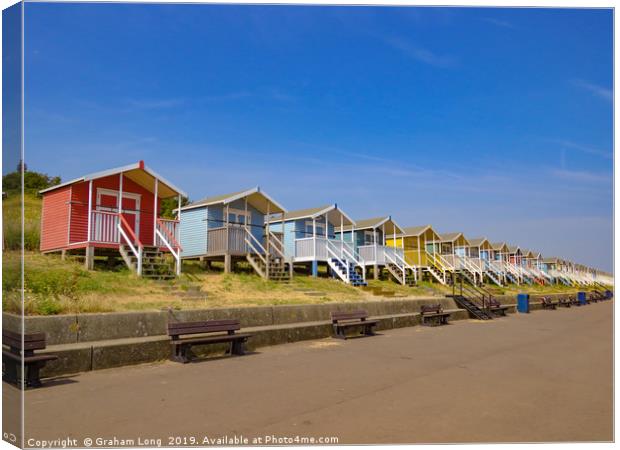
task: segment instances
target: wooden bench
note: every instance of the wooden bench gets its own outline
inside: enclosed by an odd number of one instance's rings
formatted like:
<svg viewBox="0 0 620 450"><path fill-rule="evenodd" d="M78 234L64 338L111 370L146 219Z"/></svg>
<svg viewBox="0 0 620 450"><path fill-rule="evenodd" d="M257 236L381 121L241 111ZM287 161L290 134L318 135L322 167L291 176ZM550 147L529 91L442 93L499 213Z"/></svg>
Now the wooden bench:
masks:
<svg viewBox="0 0 620 450"><path fill-rule="evenodd" d="M7 330L3 330L3 376L3 380L19 386L21 381L19 374L21 369L21 362L23 358L25 371L24 379L26 387L37 387L41 386L40 373L40 369L44 367L48 361L56 360L59 356L48 354L35 354L35 350L42 350L46 348L46 337L45 333L34 333L24 334L22 339L22 334L12 332Z"/></svg>
<svg viewBox="0 0 620 450"><path fill-rule="evenodd" d="M171 338L172 352L171 360L183 363L188 363L194 356L190 348L195 345L205 345L223 343L228 343L232 344L226 354L241 355L245 354L244 345L252 335L247 333L234 333L241 329L239 320L229 319L224 320L217 320L194 322L177 322L168 324L168 334Z"/></svg>
<svg viewBox="0 0 620 450"><path fill-rule="evenodd" d="M422 325L432 326L447 325L450 313L443 312L443 308L439 303L434 305L422 305L420 310L421 320Z"/></svg>
<svg viewBox="0 0 620 450"><path fill-rule="evenodd" d="M560 298L558 304L558 305L564 307L569 308L571 307L571 303L570 298Z"/></svg>
<svg viewBox="0 0 620 450"><path fill-rule="evenodd" d="M377 326L378 320L368 320L368 313L364 310L358 310L350 312L331 312L332 325L334 332L333 338L345 339L347 338L346 333L347 330L353 328L361 328L361 335L370 336L374 335L373 327Z"/></svg>
<svg viewBox="0 0 620 450"><path fill-rule="evenodd" d="M571 305L577 306L581 306L581 304L577 298L576 296L569 296L568 299Z"/></svg>
<svg viewBox="0 0 620 450"><path fill-rule="evenodd" d="M595 290L591 292L590 299L595 302L602 301L606 300L610 298L607 293L608 292L603 292L599 290Z"/></svg>
<svg viewBox="0 0 620 450"><path fill-rule="evenodd" d="M506 312L509 308L509 306L504 306L499 303L495 298L490 298L488 305L488 310L492 313L497 315L506 316Z"/></svg>
<svg viewBox="0 0 620 450"><path fill-rule="evenodd" d="M590 302L599 303L597 302L602 300L598 292L591 292L588 297L588 294L586 294L589 299Z"/></svg>
<svg viewBox="0 0 620 450"><path fill-rule="evenodd" d="M554 310L557 308L558 302L554 302L548 297L543 297L541 298L542 302L542 305L543 309L550 309Z"/></svg>

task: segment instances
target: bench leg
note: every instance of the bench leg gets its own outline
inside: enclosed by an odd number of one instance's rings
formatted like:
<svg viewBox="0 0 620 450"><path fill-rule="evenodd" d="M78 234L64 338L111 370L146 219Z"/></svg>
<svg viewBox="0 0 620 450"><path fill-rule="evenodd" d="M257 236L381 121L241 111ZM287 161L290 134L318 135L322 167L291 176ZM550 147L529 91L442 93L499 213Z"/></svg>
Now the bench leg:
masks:
<svg viewBox="0 0 620 450"><path fill-rule="evenodd" d="M177 345L173 347L171 359L171 360L177 362L182 363L184 364L189 362L190 360L187 353L188 347L185 345Z"/></svg>
<svg viewBox="0 0 620 450"><path fill-rule="evenodd" d="M4 362L4 367L3 380L14 385L18 385L18 365L17 361L6 359Z"/></svg>
<svg viewBox="0 0 620 450"><path fill-rule="evenodd" d="M26 386L31 387L40 387L42 384L40 378L40 369L46 364L43 362L41 363L35 363L27 366Z"/></svg>
<svg viewBox="0 0 620 450"><path fill-rule="evenodd" d="M334 338L346 340L346 336L344 328L336 326L334 326L334 334L333 336Z"/></svg>
<svg viewBox="0 0 620 450"><path fill-rule="evenodd" d="M362 329L361 334L365 336L374 336L375 334L373 330L373 325L364 325Z"/></svg>
<svg viewBox="0 0 620 450"><path fill-rule="evenodd" d="M231 354L236 355L244 355L245 353L244 345L244 341L241 340L231 341L231 346L230 350Z"/></svg>

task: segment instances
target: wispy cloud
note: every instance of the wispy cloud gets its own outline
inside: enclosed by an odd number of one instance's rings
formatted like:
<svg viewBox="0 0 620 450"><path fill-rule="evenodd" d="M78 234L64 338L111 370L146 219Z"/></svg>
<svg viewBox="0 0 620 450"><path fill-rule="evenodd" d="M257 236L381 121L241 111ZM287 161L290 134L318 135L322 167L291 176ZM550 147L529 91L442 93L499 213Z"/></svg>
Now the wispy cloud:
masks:
<svg viewBox="0 0 620 450"><path fill-rule="evenodd" d="M240 100L245 99L252 96L252 93L245 91L237 91L235 92L231 92L219 94L208 95L201 98L200 100L209 101L229 101Z"/></svg>
<svg viewBox="0 0 620 450"><path fill-rule="evenodd" d="M131 108L140 109L166 109L175 107L183 105L185 103L185 99L179 98L169 98L167 99L128 99L127 103Z"/></svg>
<svg viewBox="0 0 620 450"><path fill-rule="evenodd" d="M384 39L387 44L400 51L410 58L426 64L438 67L446 68L455 66L457 63L457 59L450 55L440 55L418 45L405 39L397 37L389 37Z"/></svg>
<svg viewBox="0 0 620 450"><path fill-rule="evenodd" d="M612 153L601 149L595 148L577 143L570 140L562 139L551 139L548 141L558 144L566 149L566 148L576 150L580 152L595 155L607 159L612 159L613 157ZM563 159L565 156L563 153Z"/></svg>
<svg viewBox="0 0 620 450"><path fill-rule="evenodd" d="M596 96L608 101L613 101L613 92L611 89L592 83L580 79L572 80L572 84L587 91Z"/></svg>
<svg viewBox="0 0 620 450"><path fill-rule="evenodd" d="M610 182L611 180L610 176L606 174L602 173L598 173L586 171L576 171L564 169L552 169L550 172L552 176L561 179L568 181L581 182L590 182L603 183Z"/></svg>
<svg viewBox="0 0 620 450"><path fill-rule="evenodd" d="M507 21L489 17L485 17L480 19L484 21L490 23L499 27L514 29L516 29L516 27L511 23Z"/></svg>

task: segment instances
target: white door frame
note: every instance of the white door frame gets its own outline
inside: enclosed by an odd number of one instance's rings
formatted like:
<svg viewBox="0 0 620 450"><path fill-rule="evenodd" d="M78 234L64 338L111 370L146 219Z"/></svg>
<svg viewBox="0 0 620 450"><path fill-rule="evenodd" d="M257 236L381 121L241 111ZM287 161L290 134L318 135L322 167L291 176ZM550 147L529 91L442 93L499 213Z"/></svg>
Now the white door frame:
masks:
<svg viewBox="0 0 620 450"><path fill-rule="evenodd" d="M140 220L140 212L141 196L142 195L123 191L122 195L123 198L134 199L136 202L136 211L128 210L121 210L123 214L135 214L135 226L134 233L139 240ZM118 212L118 207L104 207L100 206L101 200L101 195L111 196L115 197L118 205L119 191L105 188L97 188L96 206L96 210L110 212Z"/></svg>

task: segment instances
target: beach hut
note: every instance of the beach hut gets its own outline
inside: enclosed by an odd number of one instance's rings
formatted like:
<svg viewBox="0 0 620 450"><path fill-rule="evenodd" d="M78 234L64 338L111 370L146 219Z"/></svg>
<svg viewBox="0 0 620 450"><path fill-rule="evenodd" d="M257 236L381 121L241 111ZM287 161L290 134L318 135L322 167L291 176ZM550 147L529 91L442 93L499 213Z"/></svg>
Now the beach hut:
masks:
<svg viewBox="0 0 620 450"><path fill-rule="evenodd" d="M154 278L170 278L181 271L180 257L181 243L179 237L178 220L160 218L161 200L175 198L180 206L181 198L186 193L145 165L143 161L133 164L89 174L41 191L42 199L41 232L40 250L45 253L54 252L85 255L85 267L93 269L95 256L122 257L126 264L139 275ZM166 254L172 255L177 268L170 267Z"/></svg>
<svg viewBox="0 0 620 450"><path fill-rule="evenodd" d="M574 286L583 286L587 284L582 278L579 268L579 264L575 263L576 262L565 260L565 269Z"/></svg>
<svg viewBox="0 0 620 450"><path fill-rule="evenodd" d="M493 272L493 274L505 284L509 282L518 283L518 279L506 269L505 264L509 259L509 246L504 242L493 242L491 245L489 264L489 270Z"/></svg>
<svg viewBox="0 0 620 450"><path fill-rule="evenodd" d="M501 286L503 283L503 275L494 262L492 258L493 254L493 249L489 240L484 237L477 237L475 238L468 238L469 244L466 251L470 262L482 276L487 278L494 283Z"/></svg>
<svg viewBox="0 0 620 450"><path fill-rule="evenodd" d="M447 264L443 262L439 250L439 246L441 239L438 233L430 225L405 227L400 235L389 237L387 239L387 245L390 246L403 249L405 260L410 266L416 267L419 279L426 273L436 280L443 284L447 284Z"/></svg>
<svg viewBox="0 0 620 450"><path fill-rule="evenodd" d="M472 264L467 256L467 249L470 244L463 234L459 232L442 233L438 236L440 237L439 250L441 257L445 262L445 266L453 278L456 279L456 273L460 274L472 284L476 285L482 282L482 273Z"/></svg>
<svg viewBox="0 0 620 450"><path fill-rule="evenodd" d="M180 230L183 245L182 259L199 259L209 266L212 261L223 261L225 273L231 272L235 263L241 261L247 261L259 275L266 279L277 281L289 281L292 273L292 262L285 257L282 247L282 235L275 230L268 231L266 224L269 217L282 216L286 210L276 201L258 187L221 195L212 196L191 203L182 207Z"/></svg>
<svg viewBox="0 0 620 450"><path fill-rule="evenodd" d="M540 263L542 256L540 252L529 250L524 250L523 254L525 262L525 266L532 275L538 284L543 284L552 283L553 281L546 273L542 271L540 267Z"/></svg>
<svg viewBox="0 0 620 450"><path fill-rule="evenodd" d="M559 271L559 258L555 257L542 257L540 264L541 270L557 283L561 283L567 285L571 284Z"/></svg>
<svg viewBox="0 0 620 450"><path fill-rule="evenodd" d="M509 249L508 245L504 242L496 242L492 243L491 242L490 260L495 261L504 261L509 259Z"/></svg>
<svg viewBox="0 0 620 450"><path fill-rule="evenodd" d="M335 233L336 226L341 229L355 225L354 221L335 204L320 207L296 210L284 213L281 217L269 219L269 229L274 232L281 232L284 252L285 256L297 265L304 265L314 277L318 275L319 264L328 267L331 274L336 276L346 283L356 286L365 285L365 264L353 245L343 240L341 235L337 237Z"/></svg>
<svg viewBox="0 0 620 450"><path fill-rule="evenodd" d="M403 232L402 228L392 220L390 216L356 220L355 224L347 225L335 229L336 236L351 244L358 253L366 270L373 268L373 278L378 279L380 269L385 268L399 284L412 285L416 282L415 268L405 261L403 248L396 248L387 245L387 237L394 239Z"/></svg>
<svg viewBox="0 0 620 450"><path fill-rule="evenodd" d="M532 284L533 281L531 275L523 267L523 255L522 251L520 247L515 245L509 245L509 251L508 253L509 257L506 266L510 272L517 276L519 280L519 283L523 283Z"/></svg>

